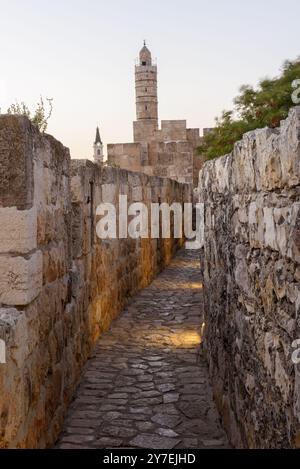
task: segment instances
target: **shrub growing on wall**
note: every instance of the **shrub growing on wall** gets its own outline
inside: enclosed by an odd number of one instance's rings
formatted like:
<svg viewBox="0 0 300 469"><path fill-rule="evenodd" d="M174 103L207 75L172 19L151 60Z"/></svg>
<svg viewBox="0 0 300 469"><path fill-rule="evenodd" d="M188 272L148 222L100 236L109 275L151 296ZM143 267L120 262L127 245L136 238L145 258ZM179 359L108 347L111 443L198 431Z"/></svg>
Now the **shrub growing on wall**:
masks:
<svg viewBox="0 0 300 469"><path fill-rule="evenodd" d="M42 97L40 97L40 101L37 104L37 106L33 114L31 112L27 106L24 102L17 102L13 104L8 108L7 113L12 114L23 115L27 117L31 120L33 124L37 126L41 132L45 132L47 128L49 120L52 114L53 108L53 99L48 98L46 99L48 104L48 111L46 108L44 101Z"/></svg>
<svg viewBox="0 0 300 469"><path fill-rule="evenodd" d="M292 84L295 80L300 79L300 60L293 61L286 61L283 66L280 75L274 79L266 78L260 81L256 89L249 85L245 85L240 88L240 93L234 100L234 109L230 111L223 111L221 117L216 119L216 127L204 136L201 144L198 149L199 154L205 155L205 159L211 159L231 152L236 141L240 140L245 132L259 128L268 127L275 128L279 126L281 120L286 118L291 107L295 105L292 99L292 94L294 90Z"/></svg>

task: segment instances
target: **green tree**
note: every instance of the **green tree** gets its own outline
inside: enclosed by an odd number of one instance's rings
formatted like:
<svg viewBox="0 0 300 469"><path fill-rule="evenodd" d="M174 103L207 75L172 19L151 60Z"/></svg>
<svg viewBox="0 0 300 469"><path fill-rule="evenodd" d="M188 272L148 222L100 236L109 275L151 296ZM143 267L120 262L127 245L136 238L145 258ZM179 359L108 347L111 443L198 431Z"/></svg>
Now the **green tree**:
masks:
<svg viewBox="0 0 300 469"><path fill-rule="evenodd" d="M260 81L256 89L249 85L244 85L239 89L240 93L234 100L234 109L231 111L223 111L221 117L216 119L216 127L210 132L204 136L201 144L198 149L199 154L204 155L206 159L211 159L231 152L235 142L241 139L244 133L259 128L267 127L274 128L280 126L280 121L286 118L291 107L295 105L292 100L292 94L294 90L292 86L293 81L300 78L300 58L295 61L286 61L281 70L280 76L272 79L266 78Z"/></svg>
<svg viewBox="0 0 300 469"><path fill-rule="evenodd" d="M37 126L41 132L45 132L47 128L49 120L52 114L53 108L53 98L46 98L48 106L47 110L44 101L41 96L34 113L32 113L24 102L17 102L13 104L8 108L7 113L10 114L22 115L27 117L31 120L33 124Z"/></svg>

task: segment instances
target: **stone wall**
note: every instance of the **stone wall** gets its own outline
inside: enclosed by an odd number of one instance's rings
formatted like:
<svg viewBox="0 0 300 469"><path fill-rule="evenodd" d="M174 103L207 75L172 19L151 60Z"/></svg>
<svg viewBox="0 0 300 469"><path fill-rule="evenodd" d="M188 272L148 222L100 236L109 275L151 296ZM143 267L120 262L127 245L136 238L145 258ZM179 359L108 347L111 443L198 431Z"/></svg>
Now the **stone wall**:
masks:
<svg viewBox="0 0 300 469"><path fill-rule="evenodd" d="M143 120L134 122L134 137L135 143L121 144L110 144L107 146L108 150L108 164L129 170L142 172L146 174L173 179L181 183L188 183L192 184L195 179L194 176L193 158L197 153L197 148L200 143L199 129L186 129L186 120L167 120L161 121L161 129L157 129L157 125L151 121ZM199 173L200 166L198 164L197 168Z"/></svg>
<svg viewBox="0 0 300 469"><path fill-rule="evenodd" d="M117 167L131 171L140 171L142 166L148 165L148 148L147 144L137 143L123 143L118 144L107 144L108 160L108 164Z"/></svg>
<svg viewBox="0 0 300 469"><path fill-rule="evenodd" d="M0 115L0 338L6 342L6 364L0 364L0 448L43 448L53 444L61 428L65 412L74 392L83 365L101 334L118 314L130 296L149 283L170 259L183 240L170 239L114 240L100 241L96 236L96 208L99 202L114 202L120 193L128 195L128 202L142 200L149 206L152 201L190 201L191 187L176 182L109 167L101 167L85 160L70 160L69 151L52 137L40 134L26 118Z"/></svg>
<svg viewBox="0 0 300 469"><path fill-rule="evenodd" d="M205 236L202 257L205 323L204 348L209 365L216 401L232 444L237 447L266 448L300 447L300 367L292 363L292 342L300 337L300 170L300 107L291 110L288 117L277 130L263 129L245 134L242 140L235 144L233 153L206 163L200 173L199 185L200 199L205 205Z"/></svg>

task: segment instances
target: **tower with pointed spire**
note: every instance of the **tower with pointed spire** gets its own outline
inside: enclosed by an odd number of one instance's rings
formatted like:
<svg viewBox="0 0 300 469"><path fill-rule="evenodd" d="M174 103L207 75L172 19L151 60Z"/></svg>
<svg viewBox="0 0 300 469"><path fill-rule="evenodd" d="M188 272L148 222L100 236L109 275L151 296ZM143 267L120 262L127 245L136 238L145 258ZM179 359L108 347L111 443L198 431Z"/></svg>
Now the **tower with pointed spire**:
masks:
<svg viewBox="0 0 300 469"><path fill-rule="evenodd" d="M139 133L145 133L152 132L158 129L158 110L157 87L157 66L153 64L151 53L144 40L144 44L139 54L139 60L138 65L135 66L135 79L136 101L136 124L135 141L139 140Z"/></svg>
<svg viewBox="0 0 300 469"><path fill-rule="evenodd" d="M187 128L186 121L182 119L170 120L162 120L159 129L158 114L157 83L157 66L153 62L151 53L144 40L143 46L139 53L139 58L135 68L136 112L136 119L133 123L133 143L107 144L107 159L108 165L114 165L132 171L137 171L152 175L174 179L179 182L190 183L194 181L196 187L198 183L198 175L200 167L192 162L198 158L198 148L201 142L199 128Z"/></svg>
<svg viewBox="0 0 300 469"><path fill-rule="evenodd" d="M95 162L102 163L103 163L104 154L103 153L103 144L100 135L99 127L97 125L96 132L96 137L93 145L94 153L93 157L94 157Z"/></svg>

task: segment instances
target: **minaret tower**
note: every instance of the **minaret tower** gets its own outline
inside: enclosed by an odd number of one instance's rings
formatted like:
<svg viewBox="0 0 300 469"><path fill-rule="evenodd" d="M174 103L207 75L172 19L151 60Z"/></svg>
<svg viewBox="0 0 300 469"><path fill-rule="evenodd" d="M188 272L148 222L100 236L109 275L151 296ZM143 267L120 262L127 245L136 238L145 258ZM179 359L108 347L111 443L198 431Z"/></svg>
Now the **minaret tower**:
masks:
<svg viewBox="0 0 300 469"><path fill-rule="evenodd" d="M94 153L94 158L95 162L102 163L103 163L104 154L103 153L103 144L100 135L99 127L97 127L96 130L96 136L95 141L93 145Z"/></svg>
<svg viewBox="0 0 300 469"><path fill-rule="evenodd" d="M145 133L149 133L149 129L157 130L158 126L158 110L157 87L157 66L152 64L152 58L151 53L147 47L144 40L144 45L139 54L139 64L135 66L135 77L136 99L136 112L137 124L136 129L142 138L141 132L144 124Z"/></svg>

